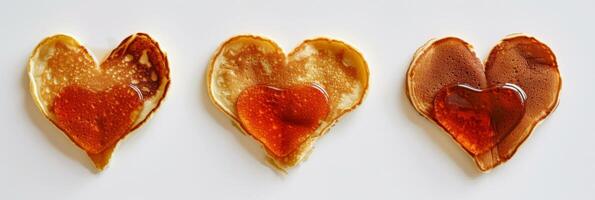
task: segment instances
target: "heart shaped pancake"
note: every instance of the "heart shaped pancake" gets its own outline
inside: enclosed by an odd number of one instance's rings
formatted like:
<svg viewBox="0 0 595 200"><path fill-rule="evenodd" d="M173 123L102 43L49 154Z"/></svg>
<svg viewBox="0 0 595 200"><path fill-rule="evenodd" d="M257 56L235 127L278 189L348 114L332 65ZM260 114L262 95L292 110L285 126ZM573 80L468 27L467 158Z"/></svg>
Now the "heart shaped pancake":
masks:
<svg viewBox="0 0 595 200"><path fill-rule="evenodd" d="M458 38L448 37L430 41L417 51L407 73L407 96L417 111L423 116L437 123L455 139L474 159L480 170L487 171L510 159L522 143L531 133L537 124L548 116L557 107L559 94L561 87L561 79L555 56L551 49L533 37L517 34L505 38L491 50L485 65L477 58L471 45ZM471 151L470 144L464 144L455 136L460 135L451 131L437 120L437 110L435 106L435 101L440 91L457 84L464 84L479 91L504 84L512 84L517 86L527 95L524 104L524 112L520 120L516 120L516 114L512 114L507 117L505 124L514 127L502 130L492 127L492 131L498 131L499 137L488 137L484 142L494 144L485 149L478 149ZM495 123L492 117L490 122ZM467 129L468 133L473 131ZM478 143L472 145L482 145Z"/></svg>
<svg viewBox="0 0 595 200"><path fill-rule="evenodd" d="M214 104L237 124L241 131L251 136L261 143L267 151L267 155L278 169L285 170L296 165L306 157L316 139L325 134L339 118L360 105L367 90L369 73L367 64L360 53L345 43L335 40L320 38L305 41L286 56L278 45L270 40L255 36L242 35L234 37L225 42L216 52L211 60L207 74L207 85L210 98Z"/></svg>
<svg viewBox="0 0 595 200"><path fill-rule="evenodd" d="M93 161L97 169L102 170L108 163L113 150L119 141L129 133L142 125L156 110L165 96L169 85L169 68L166 55L149 35L142 33L138 33L128 37L115 49L111 53L101 65L97 66L88 51L73 38L65 35L57 35L46 38L35 48L29 61L30 90L36 104L46 117L78 146L84 150Z"/></svg>

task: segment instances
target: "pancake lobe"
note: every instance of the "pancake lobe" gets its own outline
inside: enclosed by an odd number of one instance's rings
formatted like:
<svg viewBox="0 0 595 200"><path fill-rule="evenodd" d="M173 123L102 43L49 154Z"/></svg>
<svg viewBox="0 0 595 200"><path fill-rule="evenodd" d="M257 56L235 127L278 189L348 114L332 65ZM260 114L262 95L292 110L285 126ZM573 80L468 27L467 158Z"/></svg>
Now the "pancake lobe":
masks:
<svg viewBox="0 0 595 200"><path fill-rule="evenodd" d="M266 85L281 88L288 88L301 85L316 85L325 91L328 96L329 113L324 117L311 135L299 145L298 149L282 157L276 156L269 151L268 155L275 167L284 170L296 165L307 156L314 142L327 131L339 118L359 105L362 101L368 87L369 68L362 55L350 46L340 41L323 38L319 38L305 41L286 56L281 48L271 40L255 36L243 35L234 37L223 43L211 60L207 74L207 85L210 98L214 104L237 124L243 132L250 135L239 120L236 105L238 98L242 92L255 85Z"/></svg>
<svg viewBox="0 0 595 200"><path fill-rule="evenodd" d="M436 95L443 87L451 85L464 83L471 86L479 88L483 88L487 86L487 82L484 75L484 69L479 59L476 57L469 44L458 38L449 37L433 41L431 41L423 47L418 50L411 64L407 74L407 91L409 99L419 113L429 119L433 119L433 102Z"/></svg>
<svg viewBox="0 0 595 200"><path fill-rule="evenodd" d="M470 153L480 170L486 171L495 167L511 158L522 143L530 134L537 124L551 113L557 105L561 84L561 80L555 56L549 47L530 36L518 35L511 35L503 40L492 49L484 67L473 52L471 46L461 39L449 37L429 42L417 52L410 66L407 76L407 94L412 104L421 115L437 123L434 115L435 111L432 105L437 93L440 89L449 85L460 84L465 84L480 90L498 85L511 84L519 86L526 93L525 111L519 123L495 145L490 149L484 152L477 151Z"/></svg>
<svg viewBox="0 0 595 200"><path fill-rule="evenodd" d="M490 85L505 83L512 83L521 87L525 92L527 96L526 105L526 111L524 116L519 124L511 133L498 144L498 148L494 148L491 152L478 156L482 169L489 169L511 158L522 143L531 133L538 123L547 117L554 110L558 103L561 86L562 81L555 56L553 52L550 48L533 37L520 35L507 38L500 42L491 52L486 63L486 77Z"/></svg>

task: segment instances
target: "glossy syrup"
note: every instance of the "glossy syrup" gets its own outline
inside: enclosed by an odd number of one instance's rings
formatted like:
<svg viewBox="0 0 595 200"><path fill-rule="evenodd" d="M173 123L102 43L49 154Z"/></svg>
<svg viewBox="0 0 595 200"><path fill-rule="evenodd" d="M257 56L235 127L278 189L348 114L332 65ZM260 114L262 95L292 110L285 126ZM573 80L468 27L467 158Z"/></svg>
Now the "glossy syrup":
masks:
<svg viewBox="0 0 595 200"><path fill-rule="evenodd" d="M434 117L439 124L443 127L469 152L474 155L480 154L490 150L492 148L515 128L522 118L525 111L525 103L526 97L522 89L515 85L509 84L505 84L481 90L465 85L457 85L444 88L435 96L434 103Z"/></svg>
<svg viewBox="0 0 595 200"><path fill-rule="evenodd" d="M296 86L284 89L274 87L265 85L257 85L244 90L239 96L236 105L238 117L244 129L255 138L265 145L268 151L279 157L284 157L297 149L305 141L312 135L319 126L321 121L327 116L330 110L329 102L326 94L322 88L316 86L308 85Z"/></svg>
<svg viewBox="0 0 595 200"><path fill-rule="evenodd" d="M64 88L54 100L52 108L56 121L57 126L64 130L76 143L90 153L99 153L114 144L129 132L136 111L142 103L141 97L138 91L127 85L115 86L103 91L97 92L78 86L72 85Z"/></svg>

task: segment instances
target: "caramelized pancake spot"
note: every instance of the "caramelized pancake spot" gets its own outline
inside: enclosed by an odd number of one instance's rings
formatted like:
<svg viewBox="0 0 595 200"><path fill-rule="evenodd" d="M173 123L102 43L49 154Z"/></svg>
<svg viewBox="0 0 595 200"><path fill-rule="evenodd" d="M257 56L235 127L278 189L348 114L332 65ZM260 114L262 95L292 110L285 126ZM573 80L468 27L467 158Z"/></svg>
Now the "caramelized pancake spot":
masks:
<svg viewBox="0 0 595 200"><path fill-rule="evenodd" d="M111 54L101 66L113 79L117 79L123 83L129 83L140 90L144 98L152 98L157 92L162 82L163 77L167 77L169 73L168 68L163 66L167 64L167 60L157 45L146 35L138 35L137 37L127 43L126 40L120 45L126 45L125 48L118 49Z"/></svg>

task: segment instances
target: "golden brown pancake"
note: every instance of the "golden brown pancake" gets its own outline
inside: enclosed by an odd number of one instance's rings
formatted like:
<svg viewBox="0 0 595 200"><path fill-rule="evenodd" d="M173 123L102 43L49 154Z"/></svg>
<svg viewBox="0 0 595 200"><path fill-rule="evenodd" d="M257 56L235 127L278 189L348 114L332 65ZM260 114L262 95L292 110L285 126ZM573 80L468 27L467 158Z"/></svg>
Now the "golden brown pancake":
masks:
<svg viewBox="0 0 595 200"><path fill-rule="evenodd" d="M30 91L38 107L46 117L78 146L86 152L93 161L97 169L102 170L108 163L114 148L121 139L140 126L156 111L166 94L169 84L169 68L167 58L158 45L150 36L144 33L138 33L127 37L98 67L93 58L84 47L73 38L65 35L57 35L46 38L36 47L31 56L28 70L30 81Z"/></svg>
<svg viewBox="0 0 595 200"><path fill-rule="evenodd" d="M261 37L246 35L234 37L223 43L211 60L207 74L207 85L210 97L214 104L230 118L244 133L251 136L261 143L267 150L268 155L278 169L285 170L296 165L307 156L314 142L321 136L328 131L339 118L359 105L362 101L368 87L369 68L362 55L353 48L340 41L323 38L319 38L305 41L286 56L278 45L270 40ZM328 99L329 112L320 121L314 131L303 135L304 139L297 148L286 155L276 154L270 150L283 148L268 146L268 138L262 138L264 134L250 133L246 128L253 127L242 123L239 119L236 104L241 93L258 85L263 85L267 87L255 90L261 91L268 87L280 88L288 90L313 84L323 90ZM279 137L285 138L286 132L280 132ZM247 100L241 102L252 102L252 105L262 105L251 101ZM299 91L292 96L303 93ZM275 91L273 88L265 90ZM302 130L310 130L308 127ZM286 143L295 144L290 141Z"/></svg>
<svg viewBox="0 0 595 200"><path fill-rule="evenodd" d="M561 86L561 79L554 53L544 44L532 37L516 34L507 37L492 49L484 66L476 56L471 45L460 39L453 37L449 37L430 41L417 51L407 73L407 94L415 109L423 116L435 122L433 105L434 97L442 88L456 84L466 84L481 89L508 83L519 86L526 93L525 112L521 120L516 127L490 150L473 157L480 170L486 171L495 167L511 158L522 143L531 133L535 126L552 112L558 103L558 99Z"/></svg>

